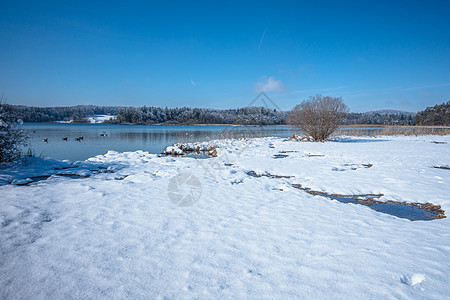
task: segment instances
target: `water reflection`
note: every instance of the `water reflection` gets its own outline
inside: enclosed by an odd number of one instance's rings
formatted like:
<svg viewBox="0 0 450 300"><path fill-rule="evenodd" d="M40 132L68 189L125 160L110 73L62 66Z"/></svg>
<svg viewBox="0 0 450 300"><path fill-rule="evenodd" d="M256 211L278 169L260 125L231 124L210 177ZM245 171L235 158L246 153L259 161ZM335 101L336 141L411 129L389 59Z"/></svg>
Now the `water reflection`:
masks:
<svg viewBox="0 0 450 300"><path fill-rule="evenodd" d="M23 125L30 135L31 146L36 155L52 157L57 159L84 160L95 155L102 154L109 150L114 150L120 152L142 150L152 153L161 153L165 147L174 143L181 143L207 141L215 139L236 138L267 137L265 136L286 137L300 133L299 129L286 126L257 126L253 127L239 126L180 125L123 125L101 124L70 124L48 123L27 123ZM417 130L413 128L391 127L339 127L334 136L342 135L373 136L386 134L391 132L399 134L409 134L405 131ZM79 137L84 137L79 141L74 140ZM48 138L48 142L41 141ZM102 136L103 132L108 136Z"/></svg>
<svg viewBox="0 0 450 300"><path fill-rule="evenodd" d="M205 141L221 138L260 137L268 136L287 137L299 131L290 127L263 127L223 126L179 125L122 125L100 124L70 124L48 123L25 123L24 128L29 132L31 146L35 154L39 156L50 157L58 159L83 160L96 155L104 153L109 150L114 150L120 152L142 150L152 153L161 153L167 145L180 142L184 143L188 142ZM79 137L83 137L82 141L75 141ZM100 136L105 132L108 136ZM48 138L48 142L41 141Z"/></svg>

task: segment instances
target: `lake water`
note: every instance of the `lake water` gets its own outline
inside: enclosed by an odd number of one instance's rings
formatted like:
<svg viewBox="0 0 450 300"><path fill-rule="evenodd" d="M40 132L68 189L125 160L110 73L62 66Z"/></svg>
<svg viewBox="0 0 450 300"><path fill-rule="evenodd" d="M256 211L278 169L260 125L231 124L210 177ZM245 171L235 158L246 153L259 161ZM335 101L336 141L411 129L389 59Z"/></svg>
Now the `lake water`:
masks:
<svg viewBox="0 0 450 300"><path fill-rule="evenodd" d="M191 125L123 125L101 124L25 123L23 127L30 134L30 145L36 156L51 157L56 159L83 160L113 150L120 152L142 150L152 153L161 153L166 146L176 143L185 142L206 141L217 138L242 137L264 137L268 136L287 137L294 133L298 133L298 129L286 126L260 126L256 127L240 126L213 126ZM75 138L83 136L83 140L75 142ZM42 139L48 139L48 142L43 142ZM105 132L108 136L100 136ZM67 137L67 141L62 139Z"/></svg>

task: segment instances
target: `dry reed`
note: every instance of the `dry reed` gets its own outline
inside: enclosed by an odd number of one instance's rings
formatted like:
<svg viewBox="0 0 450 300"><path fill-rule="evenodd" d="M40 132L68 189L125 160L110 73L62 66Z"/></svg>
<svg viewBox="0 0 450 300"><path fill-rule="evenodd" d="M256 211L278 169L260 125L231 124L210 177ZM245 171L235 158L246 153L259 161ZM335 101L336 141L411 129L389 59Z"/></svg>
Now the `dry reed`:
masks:
<svg viewBox="0 0 450 300"><path fill-rule="evenodd" d="M410 126L387 126L389 127L377 128L366 127L362 128L348 128L342 127L337 130L333 133L333 136L340 136L344 135L349 136L380 136L403 135L407 136L416 135L414 136L423 135L446 135L450 134L450 127L440 127Z"/></svg>

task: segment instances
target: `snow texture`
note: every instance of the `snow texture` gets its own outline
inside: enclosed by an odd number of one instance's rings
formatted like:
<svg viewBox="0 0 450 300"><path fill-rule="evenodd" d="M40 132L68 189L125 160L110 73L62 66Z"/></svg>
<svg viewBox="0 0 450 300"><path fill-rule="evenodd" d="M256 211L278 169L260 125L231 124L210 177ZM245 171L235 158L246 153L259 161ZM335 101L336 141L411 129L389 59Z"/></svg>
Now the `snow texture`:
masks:
<svg viewBox="0 0 450 300"><path fill-rule="evenodd" d="M206 159L187 157L162 157L142 151L119 153L111 151L80 163L37 158L2 166L0 172L0 299L121 298L143 299L147 298L278 298L447 299L450 294L450 218L428 221L412 221L377 212L365 206L338 202L322 196L314 196L292 187L294 183L319 191L340 194L385 194L379 199L440 204L448 216L450 209L450 171L432 167L438 165L449 165L450 136L389 137L341 137L326 143L297 142L274 138L216 141L218 156ZM190 193L192 206L184 207L169 199L168 192L172 195ZM200 192L192 193L192 187L181 182L179 174L186 174ZM294 177L286 178L248 176L247 171Z"/></svg>

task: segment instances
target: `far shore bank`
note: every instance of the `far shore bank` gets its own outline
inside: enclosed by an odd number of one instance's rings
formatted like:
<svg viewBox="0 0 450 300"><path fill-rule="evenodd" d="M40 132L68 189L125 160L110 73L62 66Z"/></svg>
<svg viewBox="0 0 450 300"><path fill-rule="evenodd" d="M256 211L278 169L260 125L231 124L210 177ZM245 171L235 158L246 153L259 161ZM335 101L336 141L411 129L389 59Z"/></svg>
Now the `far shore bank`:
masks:
<svg viewBox="0 0 450 300"><path fill-rule="evenodd" d="M294 128L298 126L295 126L286 124L266 125L239 124L186 124L160 123L150 124L128 123L112 123L108 122L100 123L93 123L71 122L23 122L26 124L68 124L101 125L141 125L158 126L162 125L181 126L218 126L241 127L287 127ZM349 127L365 127L369 128L374 127L391 128L389 127L402 128L429 128L446 129L450 129L450 126L442 126L432 125L428 126L424 125L399 125L391 124L393 125L379 124L343 124L338 128Z"/></svg>

